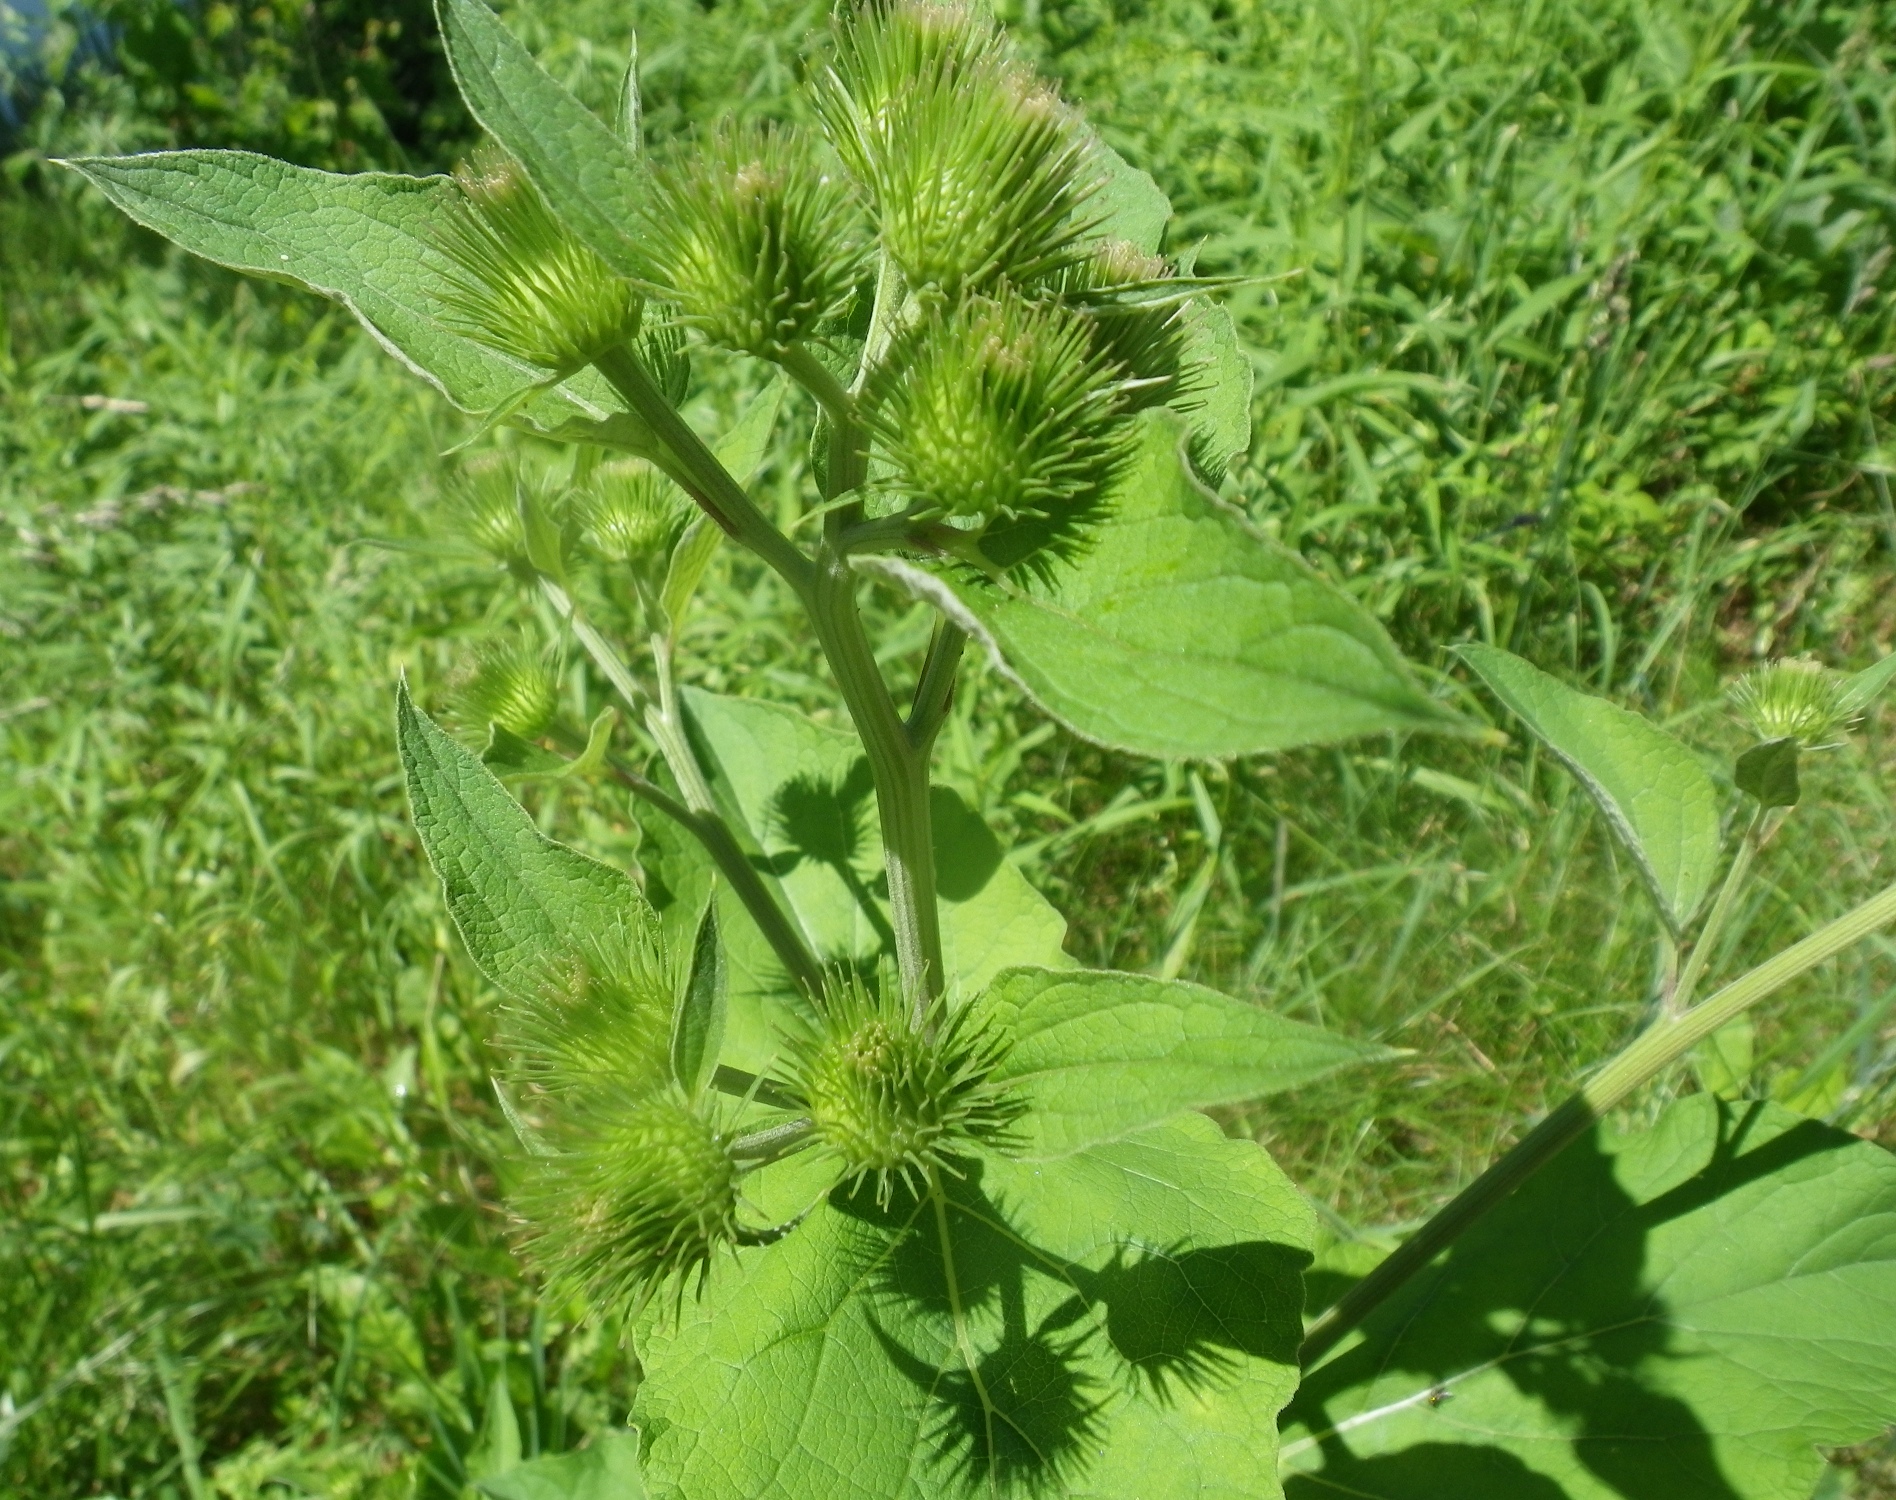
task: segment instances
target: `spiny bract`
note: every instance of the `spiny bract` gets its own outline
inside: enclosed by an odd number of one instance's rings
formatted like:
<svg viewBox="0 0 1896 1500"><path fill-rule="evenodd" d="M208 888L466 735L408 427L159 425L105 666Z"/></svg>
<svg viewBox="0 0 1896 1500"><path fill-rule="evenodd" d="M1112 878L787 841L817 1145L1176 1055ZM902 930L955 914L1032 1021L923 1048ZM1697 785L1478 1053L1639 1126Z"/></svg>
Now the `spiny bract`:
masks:
<svg viewBox="0 0 1896 1500"><path fill-rule="evenodd" d="M511 158L489 146L455 172L460 198L438 226L436 242L451 260L445 320L465 335L524 362L557 374L568 374L637 335L642 310L639 296L557 220Z"/></svg>
<svg viewBox="0 0 1896 1500"><path fill-rule="evenodd" d="M1010 57L993 23L962 6L905 2L865 8L839 28L835 67L818 85L815 102L825 129L850 172L864 186L884 246L910 286L954 299L967 289L986 289L1001 277L1020 282L1052 273L1073 259L1089 226L1080 214L1096 186L1083 131L1056 95Z"/></svg>
<svg viewBox="0 0 1896 1500"><path fill-rule="evenodd" d="M1118 368L1095 349L1093 331L1083 316L1053 303L1031 304L1009 290L996 297L973 298L916 324L872 376L865 395L870 418L891 468L891 485L926 509L958 518L1039 517L1058 521L1095 507L1123 465L1131 444Z"/></svg>
<svg viewBox="0 0 1896 1500"><path fill-rule="evenodd" d="M1762 741L1793 738L1805 749L1828 748L1854 718L1847 705L1843 680L1818 663L1790 658L1748 673L1729 689L1730 701Z"/></svg>
<svg viewBox="0 0 1896 1500"><path fill-rule="evenodd" d="M1065 304L1086 313L1095 351L1118 369L1121 380L1121 406L1129 412L1179 402L1193 393L1195 372L1186 367L1188 289L1171 283L1173 269L1163 257L1148 254L1126 241L1110 240L1097 245L1085 259L1075 262L1050 281L1049 289Z"/></svg>
<svg viewBox="0 0 1896 1500"><path fill-rule="evenodd" d="M809 1116L819 1141L839 1162L848 1178L876 1177L878 1199L886 1205L897 1177L918 1189L920 1179L972 1146L1006 1149L1025 1102L991 1076L1006 1054L1008 1039L985 1024L972 1007L953 1008L938 1000L918 1028L893 982L871 988L853 976L830 987L816 1025L791 1037L784 1086Z"/></svg>
<svg viewBox="0 0 1896 1500"><path fill-rule="evenodd" d="M588 477L578 499L579 511L586 539L602 558L617 563L648 561L667 552L690 517L689 502L667 476L645 460L630 457L599 464Z"/></svg>
<svg viewBox="0 0 1896 1500"><path fill-rule="evenodd" d="M816 142L791 126L728 126L654 176L645 216L656 281L679 306L681 319L718 344L769 359L780 358L843 308L866 272L866 246L853 193L845 177L820 159Z"/></svg>

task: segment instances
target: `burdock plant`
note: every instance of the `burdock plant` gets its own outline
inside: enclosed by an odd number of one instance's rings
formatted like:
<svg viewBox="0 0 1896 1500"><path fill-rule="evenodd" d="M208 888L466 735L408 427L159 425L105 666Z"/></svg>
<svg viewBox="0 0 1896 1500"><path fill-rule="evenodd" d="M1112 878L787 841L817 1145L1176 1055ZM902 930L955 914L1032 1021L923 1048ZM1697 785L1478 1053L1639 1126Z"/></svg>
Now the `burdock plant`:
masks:
<svg viewBox="0 0 1896 1500"><path fill-rule="evenodd" d="M1465 660L1593 797L1652 898L1664 960L1649 1029L1307 1327L1301 1276L1317 1244L1315 1213L1264 1152L1202 1114L1392 1055L1187 982L1081 968L1063 951L1064 923L929 766L971 641L1069 731L1127 753L1199 762L1470 725L1414 677L1370 612L1258 532L1215 486L1249 446L1249 364L1209 281L1166 252L1167 200L1022 63L993 23L962 5L893 0L842 13L809 70L808 125L723 125L648 159L633 109L612 128L566 93L477 0L441 0L447 55L486 141L454 178L334 177L235 152L184 152L73 163L131 214L207 257L333 295L490 435L518 431L458 461L453 510L497 587L528 590L549 642L490 646L460 695L483 751L445 735L400 688L396 728L416 823L470 957L497 990L494 1088L520 1146L507 1171L524 1254L556 1296L630 1340L642 1369L630 1437L487 1482L510 1494L712 1497L1079 1495L1120 1497L1692 1495L1807 1500L1826 1445L1862 1440L1896 1415L1896 1173L1886 1152L1760 1101L1680 1100L1647 1131L1611 1132L1600 1118L1763 998L1896 916L1891 891L1699 1002L1765 830L1797 803L1796 756L1841 734L1896 667L1845 680L1779 667L1736 695L1762 738L1723 781L1664 730L1485 646ZM808 618L847 727L695 686L681 652L696 590L727 540L761 563ZM548 838L504 783L588 778L629 801L642 833L637 876ZM932 635L912 660L868 625L871 589L932 609ZM695 371L738 364L754 394L714 438ZM746 487L768 456L803 511L781 528ZM1707 916L1731 810L1753 808Z"/></svg>

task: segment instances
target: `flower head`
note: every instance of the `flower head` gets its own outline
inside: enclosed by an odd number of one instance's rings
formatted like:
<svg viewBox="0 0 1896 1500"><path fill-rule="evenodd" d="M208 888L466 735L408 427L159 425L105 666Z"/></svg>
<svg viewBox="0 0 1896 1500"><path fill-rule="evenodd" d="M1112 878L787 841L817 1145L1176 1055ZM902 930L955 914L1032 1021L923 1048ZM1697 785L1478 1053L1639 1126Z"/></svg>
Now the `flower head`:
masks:
<svg viewBox="0 0 1896 1500"><path fill-rule="evenodd" d="M689 518L692 508L675 483L649 462L632 456L599 464L592 472L577 501L585 537L601 557L614 563L645 562L668 553Z"/></svg>
<svg viewBox="0 0 1896 1500"><path fill-rule="evenodd" d="M867 384L866 407L896 490L938 514L987 523L985 549L996 564L1010 567L1041 547L1074 545L1084 524L1102 512L1105 494L1127 460L1133 436L1122 401L1123 382L1116 366L1095 348L1093 331L1083 316L1052 303L1033 304L1004 289L999 296L974 298L925 318L906 333Z"/></svg>
<svg viewBox="0 0 1896 1500"><path fill-rule="evenodd" d="M454 174L460 195L437 229L436 242L452 263L444 299L447 322L469 338L555 374L567 374L637 335L642 307L638 295L554 216L514 161L496 148L486 147Z"/></svg>
<svg viewBox="0 0 1896 1500"><path fill-rule="evenodd" d="M1843 680L1818 663L1789 658L1749 672L1729 689L1730 702L1762 741L1793 739L1804 749L1830 748L1855 717L1846 700Z"/></svg>
<svg viewBox="0 0 1896 1500"><path fill-rule="evenodd" d="M527 1222L526 1249L555 1283L583 1294L595 1310L609 1316L633 1315L657 1290L670 1285L680 1297L694 1276L701 1283L717 1250L735 1237L738 1170L728 1137L706 1106L692 1102L676 1085L643 1091L627 1083L608 1082L565 1104L545 1136L550 1154L542 1157L513 1202Z"/></svg>
<svg viewBox="0 0 1896 1500"><path fill-rule="evenodd" d="M527 1249L555 1282L581 1293L603 1314L627 1315L664 1284L681 1292L694 1275L702 1278L716 1249L735 1234L737 1166L720 1120L708 1105L690 1100L671 1079L668 1044L678 977L664 955L654 921L647 915L550 965L525 995L515 994L502 1011L502 1039L513 1059L510 1072L533 1129L537 1156L512 1204L526 1224Z"/></svg>
<svg viewBox="0 0 1896 1500"><path fill-rule="evenodd" d="M811 1119L819 1140L852 1179L876 1178L878 1201L886 1204L898 1177L914 1188L931 1169L952 1165L952 1158L970 1147L1006 1148L1025 1103L992 1075L1007 1053L1007 1039L982 1021L971 1006L954 1009L939 1001L917 1028L894 983L870 987L854 976L834 985L825 996L817 1023L791 1039L784 1086Z"/></svg>
<svg viewBox="0 0 1896 1500"><path fill-rule="evenodd" d="M1080 214L1094 187L1081 131L1056 96L1010 57L995 26L969 8L925 0L898 0L861 10L839 30L835 68L818 86L817 105L825 130L869 198L881 240L910 286L954 301L964 290L989 288L1002 277L1021 283L1053 272L1074 258L1087 226Z"/></svg>
<svg viewBox="0 0 1896 1500"><path fill-rule="evenodd" d="M848 302L866 271L866 248L854 195L842 173L821 161L815 141L790 126L739 126L723 128L697 149L654 175L646 216L655 277L679 307L681 319L718 344L774 360L809 337Z"/></svg>
<svg viewBox="0 0 1896 1500"><path fill-rule="evenodd" d="M473 725L495 724L526 740L539 738L554 717L558 701L558 680L546 660L519 640L500 639L485 643L478 652L471 670L461 685L458 696L461 716Z"/></svg>

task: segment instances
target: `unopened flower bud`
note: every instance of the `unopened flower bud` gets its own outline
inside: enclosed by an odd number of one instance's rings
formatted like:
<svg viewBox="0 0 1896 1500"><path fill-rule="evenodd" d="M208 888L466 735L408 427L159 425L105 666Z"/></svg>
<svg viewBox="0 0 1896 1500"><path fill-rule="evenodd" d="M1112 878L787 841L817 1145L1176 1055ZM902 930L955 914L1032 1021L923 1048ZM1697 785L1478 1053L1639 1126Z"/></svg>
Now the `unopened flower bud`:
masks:
<svg viewBox="0 0 1896 1500"><path fill-rule="evenodd" d="M853 192L841 174L820 160L815 143L791 127L729 127L654 176L646 214L654 272L685 321L715 343L773 360L809 337L846 304L864 274L866 251Z"/></svg>
<svg viewBox="0 0 1896 1500"><path fill-rule="evenodd" d="M1084 318L1055 304L1030 305L1009 291L996 298L977 298L925 320L910 331L868 384L867 405L896 489L947 516L982 519L1028 517L1059 524L1082 521L1096 510L1128 454L1131 435L1120 401L1116 367L1100 356Z"/></svg>
<svg viewBox="0 0 1896 1500"><path fill-rule="evenodd" d="M545 1137L553 1155L541 1158L514 1202L529 1224L528 1249L553 1281L581 1292L601 1314L623 1316L636 1310L651 1293L670 1283L681 1297L686 1283L707 1273L712 1256L735 1237L738 1169L727 1138L714 1119L673 1085L646 1092L608 1081L590 1092L577 1109L569 1102Z"/></svg>
<svg viewBox="0 0 1896 1500"><path fill-rule="evenodd" d="M1843 679L1816 662L1791 659L1778 661L1744 675L1729 691L1730 702L1762 741L1793 739L1804 749L1829 748L1855 717L1847 705Z"/></svg>
<svg viewBox="0 0 1896 1500"><path fill-rule="evenodd" d="M1004 278L1020 283L1049 274L1072 259L1086 226L1078 214L1095 187L1080 132L1059 99L1010 58L993 24L970 9L920 0L902 0L861 10L838 36L836 65L816 94L819 115L840 156L868 194L882 242L912 288L933 288L948 301Z"/></svg>
<svg viewBox="0 0 1896 1500"><path fill-rule="evenodd" d="M613 563L644 562L667 553L690 517L690 505L674 482L647 461L632 457L602 463L593 470L578 501L585 538L602 558Z"/></svg>
<svg viewBox="0 0 1896 1500"><path fill-rule="evenodd" d="M500 640L484 645L459 693L461 715L474 725L495 724L524 739L536 739L543 733L557 712L558 680L544 659L518 641Z"/></svg>
<svg viewBox="0 0 1896 1500"><path fill-rule="evenodd" d="M450 484L450 497L457 529L479 548L504 565L525 559L525 545L519 500L520 476L517 461L504 452L487 452L466 460Z"/></svg>
<svg viewBox="0 0 1896 1500"><path fill-rule="evenodd" d="M939 1002L918 1029L892 983L874 991L853 977L834 986L826 996L818 1025L792 1039L785 1087L809 1115L821 1145L837 1158L846 1177L876 1179L878 1199L886 1204L897 1177L919 1187L916 1179L974 1145L1005 1149L1025 1104L991 1076L1006 1054L1006 1038L983 1025L970 1008L952 1009Z"/></svg>
<svg viewBox="0 0 1896 1500"><path fill-rule="evenodd" d="M557 219L511 158L489 147L455 173L461 197L437 228L436 242L451 262L445 321L471 339L557 375L570 373L637 335L641 310L640 297Z"/></svg>

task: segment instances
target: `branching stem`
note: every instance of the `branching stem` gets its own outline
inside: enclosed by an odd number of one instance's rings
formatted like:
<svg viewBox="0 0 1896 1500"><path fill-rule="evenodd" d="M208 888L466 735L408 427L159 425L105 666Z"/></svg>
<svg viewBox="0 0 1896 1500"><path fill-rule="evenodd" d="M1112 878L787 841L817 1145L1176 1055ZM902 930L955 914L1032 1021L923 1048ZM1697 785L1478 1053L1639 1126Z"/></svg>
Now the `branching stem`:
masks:
<svg viewBox="0 0 1896 1500"><path fill-rule="evenodd" d="M868 759L876 788L897 960L917 1027L942 984L942 953L934 867L927 747L916 745L896 707L864 629L855 595L856 579L847 559L826 542L819 559L809 605L812 620Z"/></svg>
<svg viewBox="0 0 1896 1500"><path fill-rule="evenodd" d="M631 351L622 345L597 358L596 367L671 453L677 465L675 475L697 503L733 538L746 545L783 578L801 598L807 595L811 572L811 562L770 522L735 479L659 391Z"/></svg>
<svg viewBox="0 0 1896 1500"><path fill-rule="evenodd" d="M1300 1362L1308 1369L1472 1225L1500 1203L1611 1110L1710 1035L1783 986L1896 919L1896 887L1890 888L1729 984L1700 1005L1654 1024L1356 1285L1311 1327L1300 1349Z"/></svg>
<svg viewBox="0 0 1896 1500"><path fill-rule="evenodd" d="M824 542L813 562L774 526L658 390L631 351L621 346L595 361L599 370L670 453L673 475L720 526L777 572L806 606L865 751L875 783L884 847L897 960L918 1027L942 985L941 939L935 887L926 744L918 748L893 701L863 627L847 556L835 543L847 524L860 518L852 506L826 516ZM853 399L839 389L843 402L831 414L829 497L860 487L866 472L866 436L855 413ZM786 951L773 939L781 959Z"/></svg>

